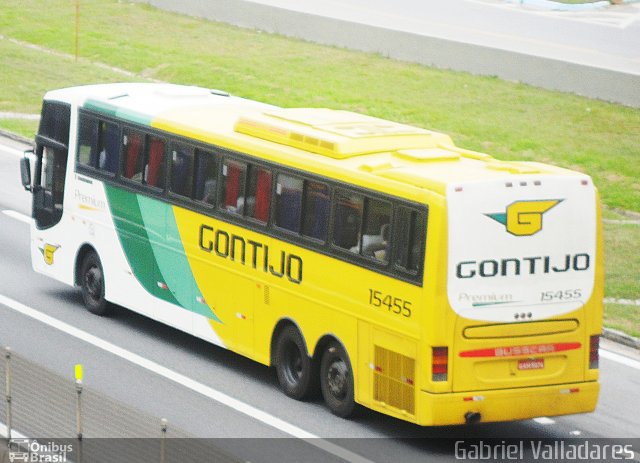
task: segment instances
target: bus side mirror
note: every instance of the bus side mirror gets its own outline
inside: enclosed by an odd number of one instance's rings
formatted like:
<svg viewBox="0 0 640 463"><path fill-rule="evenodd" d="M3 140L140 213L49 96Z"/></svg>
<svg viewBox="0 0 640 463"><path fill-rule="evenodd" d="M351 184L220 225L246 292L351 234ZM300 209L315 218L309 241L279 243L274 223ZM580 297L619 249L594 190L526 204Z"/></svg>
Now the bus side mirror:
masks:
<svg viewBox="0 0 640 463"><path fill-rule="evenodd" d="M20 164L21 178L22 184L26 191L32 191L31 182L31 170L30 161L26 154L33 153L32 149L31 151L25 151L25 156L20 160Z"/></svg>

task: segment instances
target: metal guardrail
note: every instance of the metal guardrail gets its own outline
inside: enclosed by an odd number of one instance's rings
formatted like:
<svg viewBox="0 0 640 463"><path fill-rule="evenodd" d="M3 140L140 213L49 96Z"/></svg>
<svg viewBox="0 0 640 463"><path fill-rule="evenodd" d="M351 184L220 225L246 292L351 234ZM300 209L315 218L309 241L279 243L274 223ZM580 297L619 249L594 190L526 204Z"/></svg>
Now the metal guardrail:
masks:
<svg viewBox="0 0 640 463"><path fill-rule="evenodd" d="M1 390L0 423L5 424L7 441L18 442L22 445L10 445L5 454L15 458L39 449L45 452L56 451L67 449L63 459L53 460L80 463L113 463L117 462L138 463L167 463L208 462L235 463L241 461L219 448L213 439L197 439L185 431L173 426L165 419L160 419L114 399L98 391L83 385L81 375L76 368L76 380L63 377L6 348L2 348L0 362L0 374ZM0 462L4 463L2 448L0 444ZM26 461L53 461L49 460L29 459Z"/></svg>

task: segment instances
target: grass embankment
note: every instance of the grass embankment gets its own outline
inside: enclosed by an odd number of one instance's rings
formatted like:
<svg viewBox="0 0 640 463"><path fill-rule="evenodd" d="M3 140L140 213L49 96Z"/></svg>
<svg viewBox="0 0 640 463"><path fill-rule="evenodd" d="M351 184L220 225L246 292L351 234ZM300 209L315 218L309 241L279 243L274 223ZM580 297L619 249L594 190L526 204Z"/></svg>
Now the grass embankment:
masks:
<svg viewBox="0 0 640 463"><path fill-rule="evenodd" d="M589 173L599 187L605 206L640 212L640 110L487 77L479 77L390 60L383 57L309 43L172 14L137 3L123 3L112 0L84 0L81 4L80 60L75 61L75 9L69 1L4 0L0 15L0 55L3 67L0 77L0 111L38 113L42 95L47 89L97 82L154 79L223 89L242 96L285 106L315 106L347 109L450 133L459 146L486 152L502 159L542 161ZM607 297L640 299L639 226L635 225L606 224ZM607 323L638 335L637 306L608 306ZM31 136L37 125L33 121L0 120L0 127ZM136 74L132 77L95 65L101 62ZM47 50L29 48L9 38L41 46Z"/></svg>

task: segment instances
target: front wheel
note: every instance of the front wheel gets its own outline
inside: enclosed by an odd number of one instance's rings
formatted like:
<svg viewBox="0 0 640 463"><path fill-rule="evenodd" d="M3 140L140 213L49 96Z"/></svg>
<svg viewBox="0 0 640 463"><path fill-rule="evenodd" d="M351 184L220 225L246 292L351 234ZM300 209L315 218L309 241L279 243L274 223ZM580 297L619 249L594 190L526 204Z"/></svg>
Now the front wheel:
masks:
<svg viewBox="0 0 640 463"><path fill-rule="evenodd" d="M80 270L80 278L83 301L87 309L92 313L98 315L108 315L111 310L111 306L105 298L105 281L103 269L98 255L94 252L91 252L84 257Z"/></svg>
<svg viewBox="0 0 640 463"><path fill-rule="evenodd" d="M347 353L341 345L336 342L331 342L327 347L322 356L320 368L320 384L323 397L327 406L335 415L346 418L352 415L355 409L353 373Z"/></svg>

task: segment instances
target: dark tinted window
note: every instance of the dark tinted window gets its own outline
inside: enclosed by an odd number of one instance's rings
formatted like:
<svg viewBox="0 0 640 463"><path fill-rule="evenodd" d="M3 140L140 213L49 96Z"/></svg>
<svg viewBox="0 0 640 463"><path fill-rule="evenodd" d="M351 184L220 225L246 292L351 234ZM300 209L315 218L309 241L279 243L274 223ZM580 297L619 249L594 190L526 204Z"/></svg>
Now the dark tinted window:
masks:
<svg viewBox="0 0 640 463"><path fill-rule="evenodd" d="M249 170L247 186L247 195L245 209L245 215L264 223L268 222L270 213L272 174L271 170L258 166L250 165Z"/></svg>
<svg viewBox="0 0 640 463"><path fill-rule="evenodd" d="M280 174L277 176L276 189L276 209L275 222L278 227L297 233L300 233L300 222L302 206L303 188L303 180L297 177L286 174Z"/></svg>
<svg viewBox="0 0 640 463"><path fill-rule="evenodd" d="M394 232L394 236L396 244L395 255L395 265L412 273L418 272L421 268L423 259L423 253L426 236L426 213L402 206L397 208L396 219L396 226Z"/></svg>
<svg viewBox="0 0 640 463"><path fill-rule="evenodd" d="M305 181L304 203L303 212L302 234L325 242L327 238L330 208L330 196L329 187L325 184L313 181Z"/></svg>
<svg viewBox="0 0 640 463"><path fill-rule="evenodd" d="M143 178L144 164L144 153L143 149L144 145L144 136L142 133L129 129L125 129L122 139L123 153L122 176L126 178L139 182L142 182Z"/></svg>
<svg viewBox="0 0 640 463"><path fill-rule="evenodd" d="M335 195L335 207L334 226L333 243L337 246L355 253L359 253L360 249L360 233L364 204L364 196L338 188Z"/></svg>
<svg viewBox="0 0 640 463"><path fill-rule="evenodd" d="M144 180L147 185L161 189L164 188L165 178L165 141L159 137L149 136L147 145L148 147L146 160L146 164L144 170Z"/></svg>
<svg viewBox="0 0 640 463"><path fill-rule="evenodd" d="M38 133L40 135L56 141L68 147L70 124L70 106L66 104L44 101L41 114L41 118Z"/></svg>
<svg viewBox="0 0 640 463"><path fill-rule="evenodd" d="M361 245L360 252L363 256L374 258L381 262L387 262L389 253L389 242L391 215L391 204L385 201L369 198L365 198L365 216L363 224L362 240Z"/></svg>
<svg viewBox="0 0 640 463"><path fill-rule="evenodd" d="M244 213L245 197L245 190L246 164L226 159L223 165L223 190L222 205L227 211L241 215Z"/></svg>
<svg viewBox="0 0 640 463"><path fill-rule="evenodd" d="M96 163L96 144L98 129L98 121L95 119L81 116L79 122L79 128L78 147L77 160L79 164L88 166L95 167Z"/></svg>
<svg viewBox="0 0 640 463"><path fill-rule="evenodd" d="M182 144L174 143L172 147L171 158L171 180L170 191L174 193L188 198L192 198L194 165L194 151L192 147Z"/></svg>
<svg viewBox="0 0 640 463"><path fill-rule="evenodd" d="M112 174L116 174L118 170L119 152L119 141L120 137L118 125L102 121L98 123L98 144L96 160L98 169L103 170Z"/></svg>
<svg viewBox="0 0 640 463"><path fill-rule="evenodd" d="M208 151L196 150L197 154L196 171L195 175L196 179L195 196L196 200L212 205L216 204L217 188L217 161L214 153Z"/></svg>

